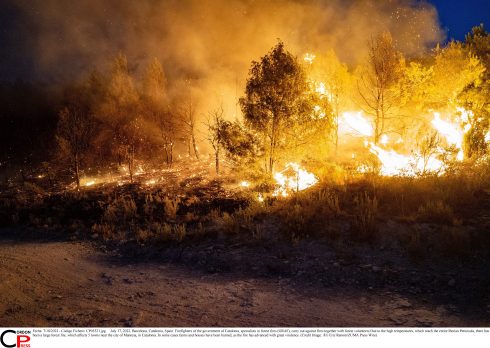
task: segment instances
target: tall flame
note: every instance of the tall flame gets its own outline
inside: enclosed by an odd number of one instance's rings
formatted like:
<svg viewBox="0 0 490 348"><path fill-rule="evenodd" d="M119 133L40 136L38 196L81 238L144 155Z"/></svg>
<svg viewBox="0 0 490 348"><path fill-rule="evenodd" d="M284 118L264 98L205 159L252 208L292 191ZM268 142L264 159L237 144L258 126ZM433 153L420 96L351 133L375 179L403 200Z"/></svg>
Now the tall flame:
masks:
<svg viewBox="0 0 490 348"><path fill-rule="evenodd" d="M369 151L377 156L381 163L380 174L386 176L412 176L424 173L442 173L446 167L443 162L436 158L437 155L432 155L425 159L421 156L417 154L413 155L406 155L400 154L393 150L385 150L377 146L373 143L369 143Z"/></svg>
<svg viewBox="0 0 490 348"><path fill-rule="evenodd" d="M373 128L367 119L363 117L363 111L359 111L357 112L343 112L340 121L340 123L345 132L350 133L354 135L369 137L374 134Z"/></svg>
<svg viewBox="0 0 490 348"><path fill-rule="evenodd" d="M463 148L464 131L460 128L458 124L447 121L441 119L440 113L434 111L434 119L432 120L432 124L439 133L445 137L446 141L449 145L454 145L458 150L457 159L462 161L464 157Z"/></svg>

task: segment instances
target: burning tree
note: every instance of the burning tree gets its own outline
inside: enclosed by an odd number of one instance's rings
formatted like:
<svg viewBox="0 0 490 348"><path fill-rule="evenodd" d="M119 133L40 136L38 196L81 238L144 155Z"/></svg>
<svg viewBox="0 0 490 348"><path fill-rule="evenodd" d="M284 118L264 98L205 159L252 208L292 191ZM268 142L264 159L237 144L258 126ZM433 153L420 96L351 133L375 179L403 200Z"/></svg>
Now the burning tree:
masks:
<svg viewBox="0 0 490 348"><path fill-rule="evenodd" d="M490 123L490 33L486 32L483 24L473 28L471 32L466 36L464 47L468 50L470 54L478 58L485 69L482 73L480 78L466 87L459 97L459 98L466 109L471 111L469 122L471 126L470 130L466 134L465 142L466 144L466 154L470 157L474 154L478 155L487 151Z"/></svg>
<svg viewBox="0 0 490 348"><path fill-rule="evenodd" d="M389 33L385 33L373 39L369 43L369 51L368 64L364 68L358 81L358 92L361 98L366 113L374 117L374 144L378 144L382 135L386 133L387 120L390 118L394 108L399 106L400 98L400 92L397 85L402 75L403 59L401 55L395 48L393 44L393 39Z"/></svg>
<svg viewBox="0 0 490 348"><path fill-rule="evenodd" d="M134 165L137 147L141 142L143 138L141 127L142 120L140 115L138 94L134 86L132 78L129 73L127 61L125 56L121 54L116 57L113 66L112 72L105 99L103 103L101 111L104 123L110 130L112 137L112 142L114 151L119 161L124 161L127 165L127 169L130 176L130 180L132 183L135 166Z"/></svg>
<svg viewBox="0 0 490 348"><path fill-rule="evenodd" d="M220 130L223 148L226 152L227 157L237 165L244 165L242 164L250 165L255 162L257 157L263 156L264 150L260 145L261 143L259 137L252 131L237 121L233 122L227 121L222 121L220 124Z"/></svg>
<svg viewBox="0 0 490 348"><path fill-rule="evenodd" d="M179 115L179 120L185 134L185 140L187 144L188 148L188 154L190 158L193 150L193 152L197 160L199 160L199 154L197 146L196 138L197 124L197 117L195 103L194 105L191 92L189 84L189 94L187 98L183 101L178 113Z"/></svg>
<svg viewBox="0 0 490 348"><path fill-rule="evenodd" d="M322 55L315 59L315 62L310 64L313 69L311 73L314 77L315 81L315 91L319 96L321 101L327 101L331 109L331 126L332 136L336 151L338 150L339 136L339 124L342 111L345 110L348 99L348 95L351 82L351 77L346 64L341 62L333 50L329 50L326 55ZM308 61L307 55L304 60Z"/></svg>
<svg viewBox="0 0 490 348"><path fill-rule="evenodd" d="M77 191L80 187L80 175L81 165L85 157L93 139L94 134L96 127L96 123L89 107L82 97L85 93L80 88L74 91L71 91L67 105L59 113L59 118L57 128L56 138L59 149L58 156L69 162L75 176Z"/></svg>
<svg viewBox="0 0 490 348"><path fill-rule="evenodd" d="M223 127L225 121L223 115L224 111L222 105L221 107L211 112L206 125L208 129L208 140L212 147L214 152L215 160L215 166L216 174L219 175L220 163L220 151L224 144L225 138L224 125Z"/></svg>
<svg viewBox="0 0 490 348"><path fill-rule="evenodd" d="M260 62L253 61L247 81L245 95L240 101L246 124L261 135L266 156L265 170L272 174L274 170L274 166L278 156L278 149L284 146L287 141L287 129L296 124L303 118L311 115L313 108L309 99L309 87L304 70L293 55L286 51L283 43L279 42L268 54L261 58Z"/></svg>
<svg viewBox="0 0 490 348"><path fill-rule="evenodd" d="M144 111L150 122L156 125L165 153L165 160L168 166L171 166L173 162L173 151L174 143L177 127L175 116L170 110L168 106L168 97L166 91L166 77L162 66L159 60L155 58L148 66L146 70L143 82L142 101Z"/></svg>

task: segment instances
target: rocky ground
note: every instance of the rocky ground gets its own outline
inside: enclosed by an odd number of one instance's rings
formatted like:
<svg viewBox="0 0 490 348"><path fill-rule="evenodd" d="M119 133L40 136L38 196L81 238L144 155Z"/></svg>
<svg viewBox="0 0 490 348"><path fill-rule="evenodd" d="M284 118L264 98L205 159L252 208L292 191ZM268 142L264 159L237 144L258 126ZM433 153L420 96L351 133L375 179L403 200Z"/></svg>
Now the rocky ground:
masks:
<svg viewBox="0 0 490 348"><path fill-rule="evenodd" d="M267 262L255 250L255 266L239 260L247 260L252 264L251 251L237 245L224 249L224 245L217 244L180 250L179 263L172 249L160 257L145 258L122 256L88 242L48 241L14 241L1 239L0 251L0 326L266 326L490 326L490 317L486 294L480 294L482 281L475 280L468 288L475 288L472 292L465 294L468 284L460 284L463 280L451 273L435 277L431 270L399 269L385 265L361 264L331 255L318 262L319 256L314 253L300 260L302 246L297 246L296 256L278 257L284 250L272 253ZM225 267L218 267L225 260L229 260ZM312 262L320 266L311 271Z"/></svg>

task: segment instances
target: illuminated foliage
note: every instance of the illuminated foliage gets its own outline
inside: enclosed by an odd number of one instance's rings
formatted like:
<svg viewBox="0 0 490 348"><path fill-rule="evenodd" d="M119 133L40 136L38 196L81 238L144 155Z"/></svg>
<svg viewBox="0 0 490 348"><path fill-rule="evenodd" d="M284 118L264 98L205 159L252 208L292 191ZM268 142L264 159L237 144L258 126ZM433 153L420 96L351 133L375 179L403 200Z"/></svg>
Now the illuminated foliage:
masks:
<svg viewBox="0 0 490 348"><path fill-rule="evenodd" d="M295 57L286 50L283 43L279 42L273 49L258 62L254 61L250 70L246 86L245 95L240 102L246 125L262 135L264 149L267 157L266 170L273 174L275 164L278 158L280 150L285 148L289 139L288 134L294 138L299 134L296 130L310 120L314 111L314 106L305 72Z"/></svg>
<svg viewBox="0 0 490 348"><path fill-rule="evenodd" d="M367 63L359 72L358 87L358 91L362 102L363 108L366 113L374 118L374 144L377 145L382 135L387 133L392 130L388 128L388 122L390 118L397 117L396 110L400 105L401 95L398 83L401 79L405 62L400 52L395 49L391 35L387 32L372 39L369 43L369 53Z"/></svg>

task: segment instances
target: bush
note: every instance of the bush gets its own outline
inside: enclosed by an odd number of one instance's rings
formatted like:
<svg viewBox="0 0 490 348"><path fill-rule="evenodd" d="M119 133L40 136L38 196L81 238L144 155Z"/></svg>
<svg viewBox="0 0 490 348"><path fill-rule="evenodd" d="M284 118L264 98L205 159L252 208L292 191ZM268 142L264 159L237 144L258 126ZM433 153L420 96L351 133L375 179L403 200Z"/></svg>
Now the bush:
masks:
<svg viewBox="0 0 490 348"><path fill-rule="evenodd" d="M232 214L230 214L226 212L225 211L220 219L219 223L222 230L226 234L238 234L240 229L240 224L238 219Z"/></svg>
<svg viewBox="0 0 490 348"><path fill-rule="evenodd" d="M135 202L132 196L129 196L120 196L114 199L106 208L103 215L102 219L104 222L116 224L125 223L133 220L137 215L137 207Z"/></svg>
<svg viewBox="0 0 490 348"><path fill-rule="evenodd" d="M176 218L179 207L180 199L176 197L172 199L168 197L163 198L164 209L166 217L172 220L175 220Z"/></svg>
<svg viewBox="0 0 490 348"><path fill-rule="evenodd" d="M442 201L440 200L434 202L429 200L419 207L417 215L417 219L421 221L428 222L433 222L443 224L452 224L454 220L454 216L453 209Z"/></svg>
<svg viewBox="0 0 490 348"><path fill-rule="evenodd" d="M306 220L303 207L300 204L296 203L291 208L286 211L285 222L285 226L286 230L285 231L290 239L294 242L296 242L306 237L308 232L306 225Z"/></svg>
<svg viewBox="0 0 490 348"><path fill-rule="evenodd" d="M95 234L102 237L105 241L106 240L116 239L115 226L111 224L104 223L98 224L97 223L92 226L91 231Z"/></svg>
<svg viewBox="0 0 490 348"><path fill-rule="evenodd" d="M177 224L173 226L173 236L174 240L179 242L183 241L186 235L186 226L183 224Z"/></svg>
<svg viewBox="0 0 490 348"><path fill-rule="evenodd" d="M325 189L322 189L318 191L318 199L319 201L324 203L327 209L335 216L337 216L341 214L341 210L339 201L339 197L337 193L333 191Z"/></svg>
<svg viewBox="0 0 490 348"><path fill-rule="evenodd" d="M354 201L356 205L356 210L354 218L354 224L357 231L358 235L361 240L372 240L372 239L377 231L376 219L378 210L378 203L376 197L370 198L367 192L364 192L356 197Z"/></svg>

